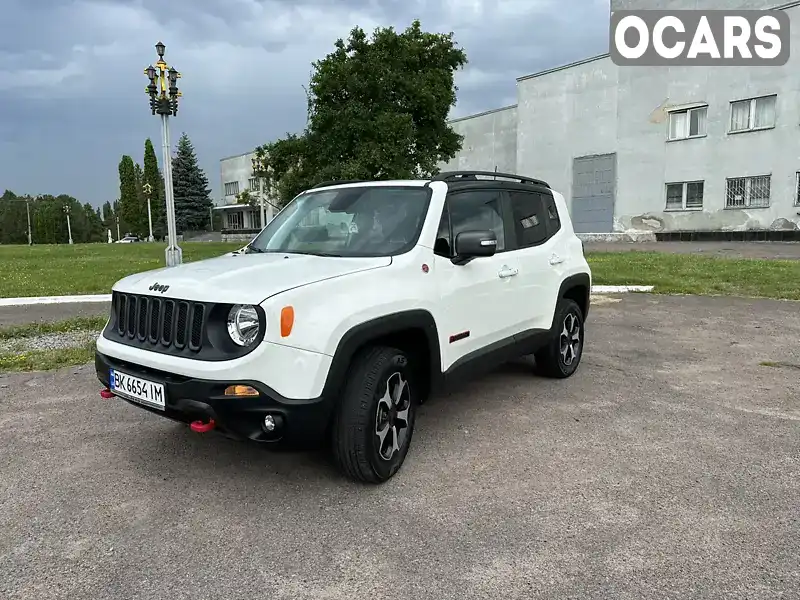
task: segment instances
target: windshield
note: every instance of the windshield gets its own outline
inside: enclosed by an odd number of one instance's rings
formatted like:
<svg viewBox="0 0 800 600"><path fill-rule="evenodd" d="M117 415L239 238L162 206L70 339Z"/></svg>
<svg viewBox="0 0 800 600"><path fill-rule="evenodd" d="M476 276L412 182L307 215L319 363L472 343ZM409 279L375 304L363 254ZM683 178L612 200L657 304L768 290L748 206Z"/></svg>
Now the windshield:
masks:
<svg viewBox="0 0 800 600"><path fill-rule="evenodd" d="M287 205L247 247L247 252L276 252L348 257L369 256L386 256L407 252L416 244L427 210L431 190L422 187L370 186L313 191L298 196Z"/></svg>

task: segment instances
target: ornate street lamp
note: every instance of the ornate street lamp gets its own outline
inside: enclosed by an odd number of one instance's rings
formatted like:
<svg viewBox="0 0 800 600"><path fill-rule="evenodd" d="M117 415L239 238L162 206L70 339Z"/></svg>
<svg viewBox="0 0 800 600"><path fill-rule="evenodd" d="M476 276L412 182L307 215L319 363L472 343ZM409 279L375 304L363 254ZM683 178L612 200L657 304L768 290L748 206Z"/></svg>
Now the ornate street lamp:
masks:
<svg viewBox="0 0 800 600"><path fill-rule="evenodd" d="M154 65L149 66L143 71L150 81L145 90L150 98L151 113L160 115L162 123L162 134L166 211L168 235L168 244L165 255L167 266L175 266L182 263L182 251L177 242L171 158L169 132L169 116L177 116L178 100L183 94L178 90L177 80L181 77L180 73L164 61L165 45L159 41L155 46L159 59ZM152 241L152 223L149 237ZM150 214L148 196L148 216Z"/></svg>

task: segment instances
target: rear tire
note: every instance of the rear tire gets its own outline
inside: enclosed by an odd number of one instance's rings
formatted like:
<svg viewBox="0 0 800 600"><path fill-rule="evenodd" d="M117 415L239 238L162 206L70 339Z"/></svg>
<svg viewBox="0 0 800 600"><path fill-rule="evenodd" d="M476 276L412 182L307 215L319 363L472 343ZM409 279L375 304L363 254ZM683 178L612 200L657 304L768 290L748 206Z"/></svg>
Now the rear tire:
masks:
<svg viewBox="0 0 800 600"><path fill-rule="evenodd" d="M365 349L354 358L332 426L332 448L334 457L340 471L349 478L356 481L376 484L385 482L393 476L403 464L410 446L414 425L418 388L408 355L398 349L380 346Z"/></svg>
<svg viewBox="0 0 800 600"><path fill-rule="evenodd" d="M564 379L574 374L578 367L582 356L584 345L584 324L582 311L576 302L570 299L562 298L558 301L554 318L555 326L555 332L545 347L534 354L537 372L546 377Z"/></svg>

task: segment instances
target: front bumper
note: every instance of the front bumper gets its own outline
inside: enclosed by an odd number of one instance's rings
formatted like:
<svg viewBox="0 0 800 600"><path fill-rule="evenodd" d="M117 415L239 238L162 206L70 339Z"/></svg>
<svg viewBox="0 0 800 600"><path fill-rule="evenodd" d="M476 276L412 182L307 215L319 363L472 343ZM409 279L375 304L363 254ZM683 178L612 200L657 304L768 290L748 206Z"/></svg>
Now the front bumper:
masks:
<svg viewBox="0 0 800 600"><path fill-rule="evenodd" d="M116 396L147 411L175 421L188 424L198 420L206 423L213 419L217 432L235 439L246 439L258 442L276 443L307 446L316 445L324 440L334 403L325 397L306 399L286 399L260 382L235 380L210 380L188 377L169 373L118 359L96 351L95 364L98 380L108 389L111 369L116 369L127 374L163 384L165 389L165 408L160 410L120 395ZM225 387L238 384L253 387L259 392L259 396L224 396ZM272 415L279 426L269 433L262 426L266 415Z"/></svg>

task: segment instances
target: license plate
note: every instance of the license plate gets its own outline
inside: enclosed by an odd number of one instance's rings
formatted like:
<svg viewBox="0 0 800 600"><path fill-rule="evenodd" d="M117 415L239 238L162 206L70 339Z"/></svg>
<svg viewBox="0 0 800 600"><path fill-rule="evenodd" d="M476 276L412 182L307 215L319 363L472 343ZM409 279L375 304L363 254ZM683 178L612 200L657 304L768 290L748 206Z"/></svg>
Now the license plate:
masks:
<svg viewBox="0 0 800 600"><path fill-rule="evenodd" d="M163 384L142 379L119 371L111 368L110 373L110 390L126 398L163 410L165 409L165 390Z"/></svg>

